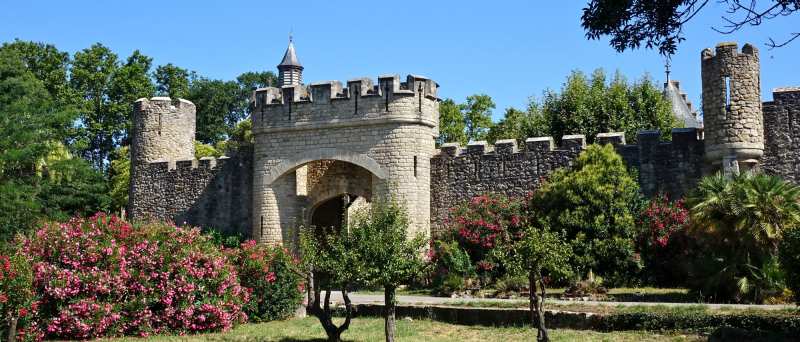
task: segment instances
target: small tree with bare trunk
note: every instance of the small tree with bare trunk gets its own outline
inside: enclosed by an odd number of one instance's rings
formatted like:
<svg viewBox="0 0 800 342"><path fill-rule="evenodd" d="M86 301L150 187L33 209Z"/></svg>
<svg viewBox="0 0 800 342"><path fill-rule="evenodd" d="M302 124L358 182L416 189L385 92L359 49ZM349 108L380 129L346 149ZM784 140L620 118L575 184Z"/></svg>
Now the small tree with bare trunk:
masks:
<svg viewBox="0 0 800 342"><path fill-rule="evenodd" d="M401 204L393 199L376 201L369 207L355 212L349 220L347 227L346 238L362 264L360 268L362 272L359 276L367 286L383 287L385 296L384 313L386 342L393 342L396 328L395 323L396 290L400 285L409 281L423 272L426 265L422 258L426 242L425 235L409 235L408 229L409 225L408 215Z"/></svg>
<svg viewBox="0 0 800 342"><path fill-rule="evenodd" d="M300 249L304 265L308 272L309 291L307 309L308 313L318 318L326 333L329 341L336 342L341 341L341 334L349 328L353 312L352 305L348 294L350 290L358 281L358 276L361 272L360 267L361 263L358 259L358 255L352 251L349 241L341 238L343 234L339 232L319 235L319 230L311 228L303 228L300 235ZM331 292L336 289L340 290L345 306L345 321L338 327L333 321L333 313L330 303ZM321 294L325 292L323 299Z"/></svg>
<svg viewBox="0 0 800 342"><path fill-rule="evenodd" d="M529 286L530 316L530 324L538 328L537 341L550 341L545 323L545 312L544 305L546 297L546 286L545 277L555 279L567 277L570 273L569 260L572 250L569 244L565 243L562 234L558 234L542 228L528 227L525 232L525 236L517 244L516 249L520 256L518 267L528 274Z"/></svg>

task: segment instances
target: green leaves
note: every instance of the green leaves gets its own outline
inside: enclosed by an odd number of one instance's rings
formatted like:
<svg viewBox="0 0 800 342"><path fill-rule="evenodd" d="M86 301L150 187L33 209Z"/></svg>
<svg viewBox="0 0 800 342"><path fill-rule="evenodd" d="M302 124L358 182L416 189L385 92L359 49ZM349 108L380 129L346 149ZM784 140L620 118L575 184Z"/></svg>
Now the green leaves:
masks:
<svg viewBox="0 0 800 342"><path fill-rule="evenodd" d="M550 178L532 198L530 204L535 216L533 224L540 227L547 227L556 232L562 232L573 248L573 263L581 275L591 269L612 283L623 284L634 280L636 271L641 267L634 257L634 208L639 199L638 184L628 172L621 158L610 145L601 146L591 145L577 158L571 168L557 171Z"/></svg>
<svg viewBox="0 0 800 342"><path fill-rule="evenodd" d="M412 279L423 271L425 264L422 259L423 249L426 243L424 236L407 237L408 217L404 208L397 201L374 201L368 208L360 209L353 213L341 231L328 234L320 234L321 230L304 228L301 238L301 248L305 260L311 264L314 269L322 271L328 275L333 284L344 285L359 284L369 286L394 287Z"/></svg>
<svg viewBox="0 0 800 342"><path fill-rule="evenodd" d="M464 146L471 141L485 140L489 131L493 124L491 117L495 104L489 95L481 94L476 94L467 97L466 103L461 104L457 104L451 99L446 99L440 103L440 135L437 141L440 144L451 142L456 142Z"/></svg>
<svg viewBox="0 0 800 342"><path fill-rule="evenodd" d="M800 223L800 188L777 177L753 173L744 173L728 178L719 174L703 178L687 200L693 221L693 235L704 248L697 251L691 266L695 277L691 285L697 290L702 290L704 295L726 300L761 302L769 295L782 288L782 277L775 275L779 244L785 234L796 229ZM793 249L788 244L784 248ZM791 258L783 258L790 262Z"/></svg>

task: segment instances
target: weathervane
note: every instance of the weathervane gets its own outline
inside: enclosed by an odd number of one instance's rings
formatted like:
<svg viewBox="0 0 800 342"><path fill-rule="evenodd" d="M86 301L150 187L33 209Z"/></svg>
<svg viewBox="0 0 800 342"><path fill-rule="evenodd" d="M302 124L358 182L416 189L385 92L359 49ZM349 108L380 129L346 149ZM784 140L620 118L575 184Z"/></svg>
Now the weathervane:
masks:
<svg viewBox="0 0 800 342"><path fill-rule="evenodd" d="M670 81L670 66L671 66L669 58L665 58L665 69L666 79L666 83L669 83Z"/></svg>

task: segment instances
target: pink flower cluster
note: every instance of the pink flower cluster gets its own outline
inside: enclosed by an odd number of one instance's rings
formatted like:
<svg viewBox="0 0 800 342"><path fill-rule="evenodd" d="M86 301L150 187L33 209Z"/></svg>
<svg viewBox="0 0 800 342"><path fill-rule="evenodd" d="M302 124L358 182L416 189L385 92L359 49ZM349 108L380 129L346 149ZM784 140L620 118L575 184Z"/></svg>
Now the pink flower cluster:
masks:
<svg viewBox="0 0 800 342"><path fill-rule="evenodd" d="M110 336L174 333L182 334L227 329L247 319L242 307L249 299L248 292L240 285L237 273L225 254L197 229L177 227L171 224L153 223L135 227L117 217L98 214L88 219L76 218L62 224L46 224L22 243L22 253L33 263L33 288L39 298L29 313L32 324L27 329L36 331L48 338L71 339L87 339Z"/></svg>
<svg viewBox="0 0 800 342"><path fill-rule="evenodd" d="M670 202L668 197L662 194L651 200L640 216L640 223L645 229L644 240L645 245L658 249L666 248L669 244L673 235L684 230L688 224L689 220L689 213L682 200L674 202Z"/></svg>
<svg viewBox="0 0 800 342"><path fill-rule="evenodd" d="M492 195L480 195L473 198L466 203L451 210L447 223L454 237L469 255L478 271L491 272L497 269L498 264L503 263L503 260L497 260L491 256L493 250L507 248L515 241L523 237L524 228L527 223L527 203L524 199L508 198Z"/></svg>

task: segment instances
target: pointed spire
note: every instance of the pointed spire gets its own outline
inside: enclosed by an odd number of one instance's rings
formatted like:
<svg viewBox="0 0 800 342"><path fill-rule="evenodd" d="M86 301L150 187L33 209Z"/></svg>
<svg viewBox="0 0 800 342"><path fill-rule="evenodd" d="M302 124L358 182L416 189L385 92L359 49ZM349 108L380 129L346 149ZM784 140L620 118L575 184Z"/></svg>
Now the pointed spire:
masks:
<svg viewBox="0 0 800 342"><path fill-rule="evenodd" d="M298 60L296 55L292 36L290 32L289 39L289 43L287 49L281 62L278 66L294 66L303 67Z"/></svg>
<svg viewBox="0 0 800 342"><path fill-rule="evenodd" d="M300 63L296 55L291 32L289 33L289 43L287 49L281 62L277 67L279 72L279 86L296 85L302 83L302 75L303 67Z"/></svg>

